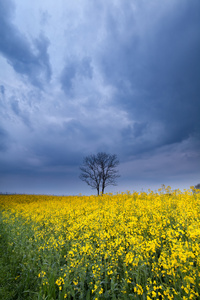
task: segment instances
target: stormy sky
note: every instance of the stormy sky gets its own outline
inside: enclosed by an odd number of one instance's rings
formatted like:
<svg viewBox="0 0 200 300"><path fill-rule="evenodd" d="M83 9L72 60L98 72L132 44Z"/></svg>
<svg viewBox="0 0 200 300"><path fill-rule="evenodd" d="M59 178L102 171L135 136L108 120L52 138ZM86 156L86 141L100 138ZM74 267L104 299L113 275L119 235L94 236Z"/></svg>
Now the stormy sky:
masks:
<svg viewBox="0 0 200 300"><path fill-rule="evenodd" d="M79 168L84 156L102 151L117 155L120 161L119 170L121 176L116 187L108 187L105 192L157 189L163 184L182 189L187 188L200 182L200 0L194 0L134 0L130 1L118 0L67 0L37 0L33 1L19 0L0 0L0 192L16 193L63 194L69 195L97 193L79 179Z"/></svg>

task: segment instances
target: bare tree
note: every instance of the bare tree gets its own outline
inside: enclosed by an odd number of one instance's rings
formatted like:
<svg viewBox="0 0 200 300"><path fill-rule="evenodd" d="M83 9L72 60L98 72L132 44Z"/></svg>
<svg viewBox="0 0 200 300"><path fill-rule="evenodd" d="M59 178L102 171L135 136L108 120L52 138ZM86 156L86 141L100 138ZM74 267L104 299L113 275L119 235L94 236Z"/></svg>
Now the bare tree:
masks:
<svg viewBox="0 0 200 300"><path fill-rule="evenodd" d="M93 188L97 189L97 193L99 196L100 188L101 186L101 191L103 195L104 193L105 188L109 185L116 185L116 180L119 176L118 174L118 170L116 170L117 165L118 167L119 162L116 155L111 155L104 152L100 152L96 154L98 155L90 155L86 157L83 159L83 163L80 168L82 172L80 175L80 179L86 182L87 184Z"/></svg>
<svg viewBox="0 0 200 300"><path fill-rule="evenodd" d="M97 190L98 196L99 194L101 178L101 171L97 161L97 159L95 155L91 155L89 156L88 156L83 159L83 163L80 169L82 172L80 175L80 179L84 181L90 186L93 188L96 188Z"/></svg>
<svg viewBox="0 0 200 300"><path fill-rule="evenodd" d="M199 189L200 191L200 183L195 186L194 187L195 189Z"/></svg>
<svg viewBox="0 0 200 300"><path fill-rule="evenodd" d="M194 192L196 193L200 193L200 183L195 186L194 187Z"/></svg>
<svg viewBox="0 0 200 300"><path fill-rule="evenodd" d="M116 170L117 165L118 167L119 162L116 155L115 154L111 155L104 152L101 152L97 154L97 160L101 170L101 178L102 194L104 193L104 189L109 185L116 185L116 180L119 176L118 174L118 170Z"/></svg>

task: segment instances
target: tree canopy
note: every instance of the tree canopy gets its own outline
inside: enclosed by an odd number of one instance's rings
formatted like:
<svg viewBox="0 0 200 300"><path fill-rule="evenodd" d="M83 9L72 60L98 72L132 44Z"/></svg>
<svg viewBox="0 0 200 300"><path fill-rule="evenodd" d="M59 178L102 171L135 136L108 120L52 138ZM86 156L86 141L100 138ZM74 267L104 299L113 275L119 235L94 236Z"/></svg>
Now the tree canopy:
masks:
<svg viewBox="0 0 200 300"><path fill-rule="evenodd" d="M80 167L81 172L80 177L80 179L84 181L90 186L93 188L97 189L97 193L99 196L100 190L101 187L101 193L104 194L104 192L105 188L109 185L116 185L116 180L119 176L118 171L116 168L119 164L119 160L118 160L116 155L114 154L108 154L104 152L100 152L95 155L94 154L87 156L83 159L83 163Z"/></svg>

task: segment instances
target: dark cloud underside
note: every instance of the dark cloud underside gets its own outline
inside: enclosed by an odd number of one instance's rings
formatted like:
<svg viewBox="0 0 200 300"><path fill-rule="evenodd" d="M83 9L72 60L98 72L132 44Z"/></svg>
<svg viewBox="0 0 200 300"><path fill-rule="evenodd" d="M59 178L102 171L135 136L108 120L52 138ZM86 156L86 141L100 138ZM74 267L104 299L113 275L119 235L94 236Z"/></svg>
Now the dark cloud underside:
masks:
<svg viewBox="0 0 200 300"><path fill-rule="evenodd" d="M50 65L49 58L47 51L49 43L48 39L41 35L31 43L24 34L20 32L16 26L12 22L12 18L14 14L14 7L13 2L9 1L8 0L5 6L5 1L1 0L0 3L0 51L17 73L24 75L29 79L32 84L41 88L42 86L43 80L49 80L51 76L51 69ZM35 48L33 52L33 47Z"/></svg>
<svg viewBox="0 0 200 300"><path fill-rule="evenodd" d="M1 177L0 188L5 191L4 187L23 191L24 184L30 189L47 192L49 180L51 184L51 191L73 187L82 186L78 179L79 169L83 156L101 151L117 154L120 160L121 186L127 187L138 181L148 183L184 182L189 184L200 175L200 38L200 0L148 1L105 1L97 0L93 3L89 0L65 1L22 1L0 0L0 173ZM62 179L66 177L66 188Z"/></svg>

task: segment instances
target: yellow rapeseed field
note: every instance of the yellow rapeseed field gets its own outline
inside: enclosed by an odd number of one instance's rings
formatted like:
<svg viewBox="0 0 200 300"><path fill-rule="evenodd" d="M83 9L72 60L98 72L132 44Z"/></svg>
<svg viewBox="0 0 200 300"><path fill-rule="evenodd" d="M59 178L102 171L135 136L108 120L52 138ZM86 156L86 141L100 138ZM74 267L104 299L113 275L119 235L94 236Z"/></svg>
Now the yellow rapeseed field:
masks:
<svg viewBox="0 0 200 300"><path fill-rule="evenodd" d="M172 192L169 187L163 192L159 191L155 193L151 191L147 193L128 192L115 195L107 194L100 196L67 196L11 195L0 195L1 220L3 231L2 235L6 241L6 250L9 256L9 262L13 266L11 275L16 283L13 287L12 299L135 299L198 299L200 293L200 195L191 190L182 192L178 191Z"/></svg>

